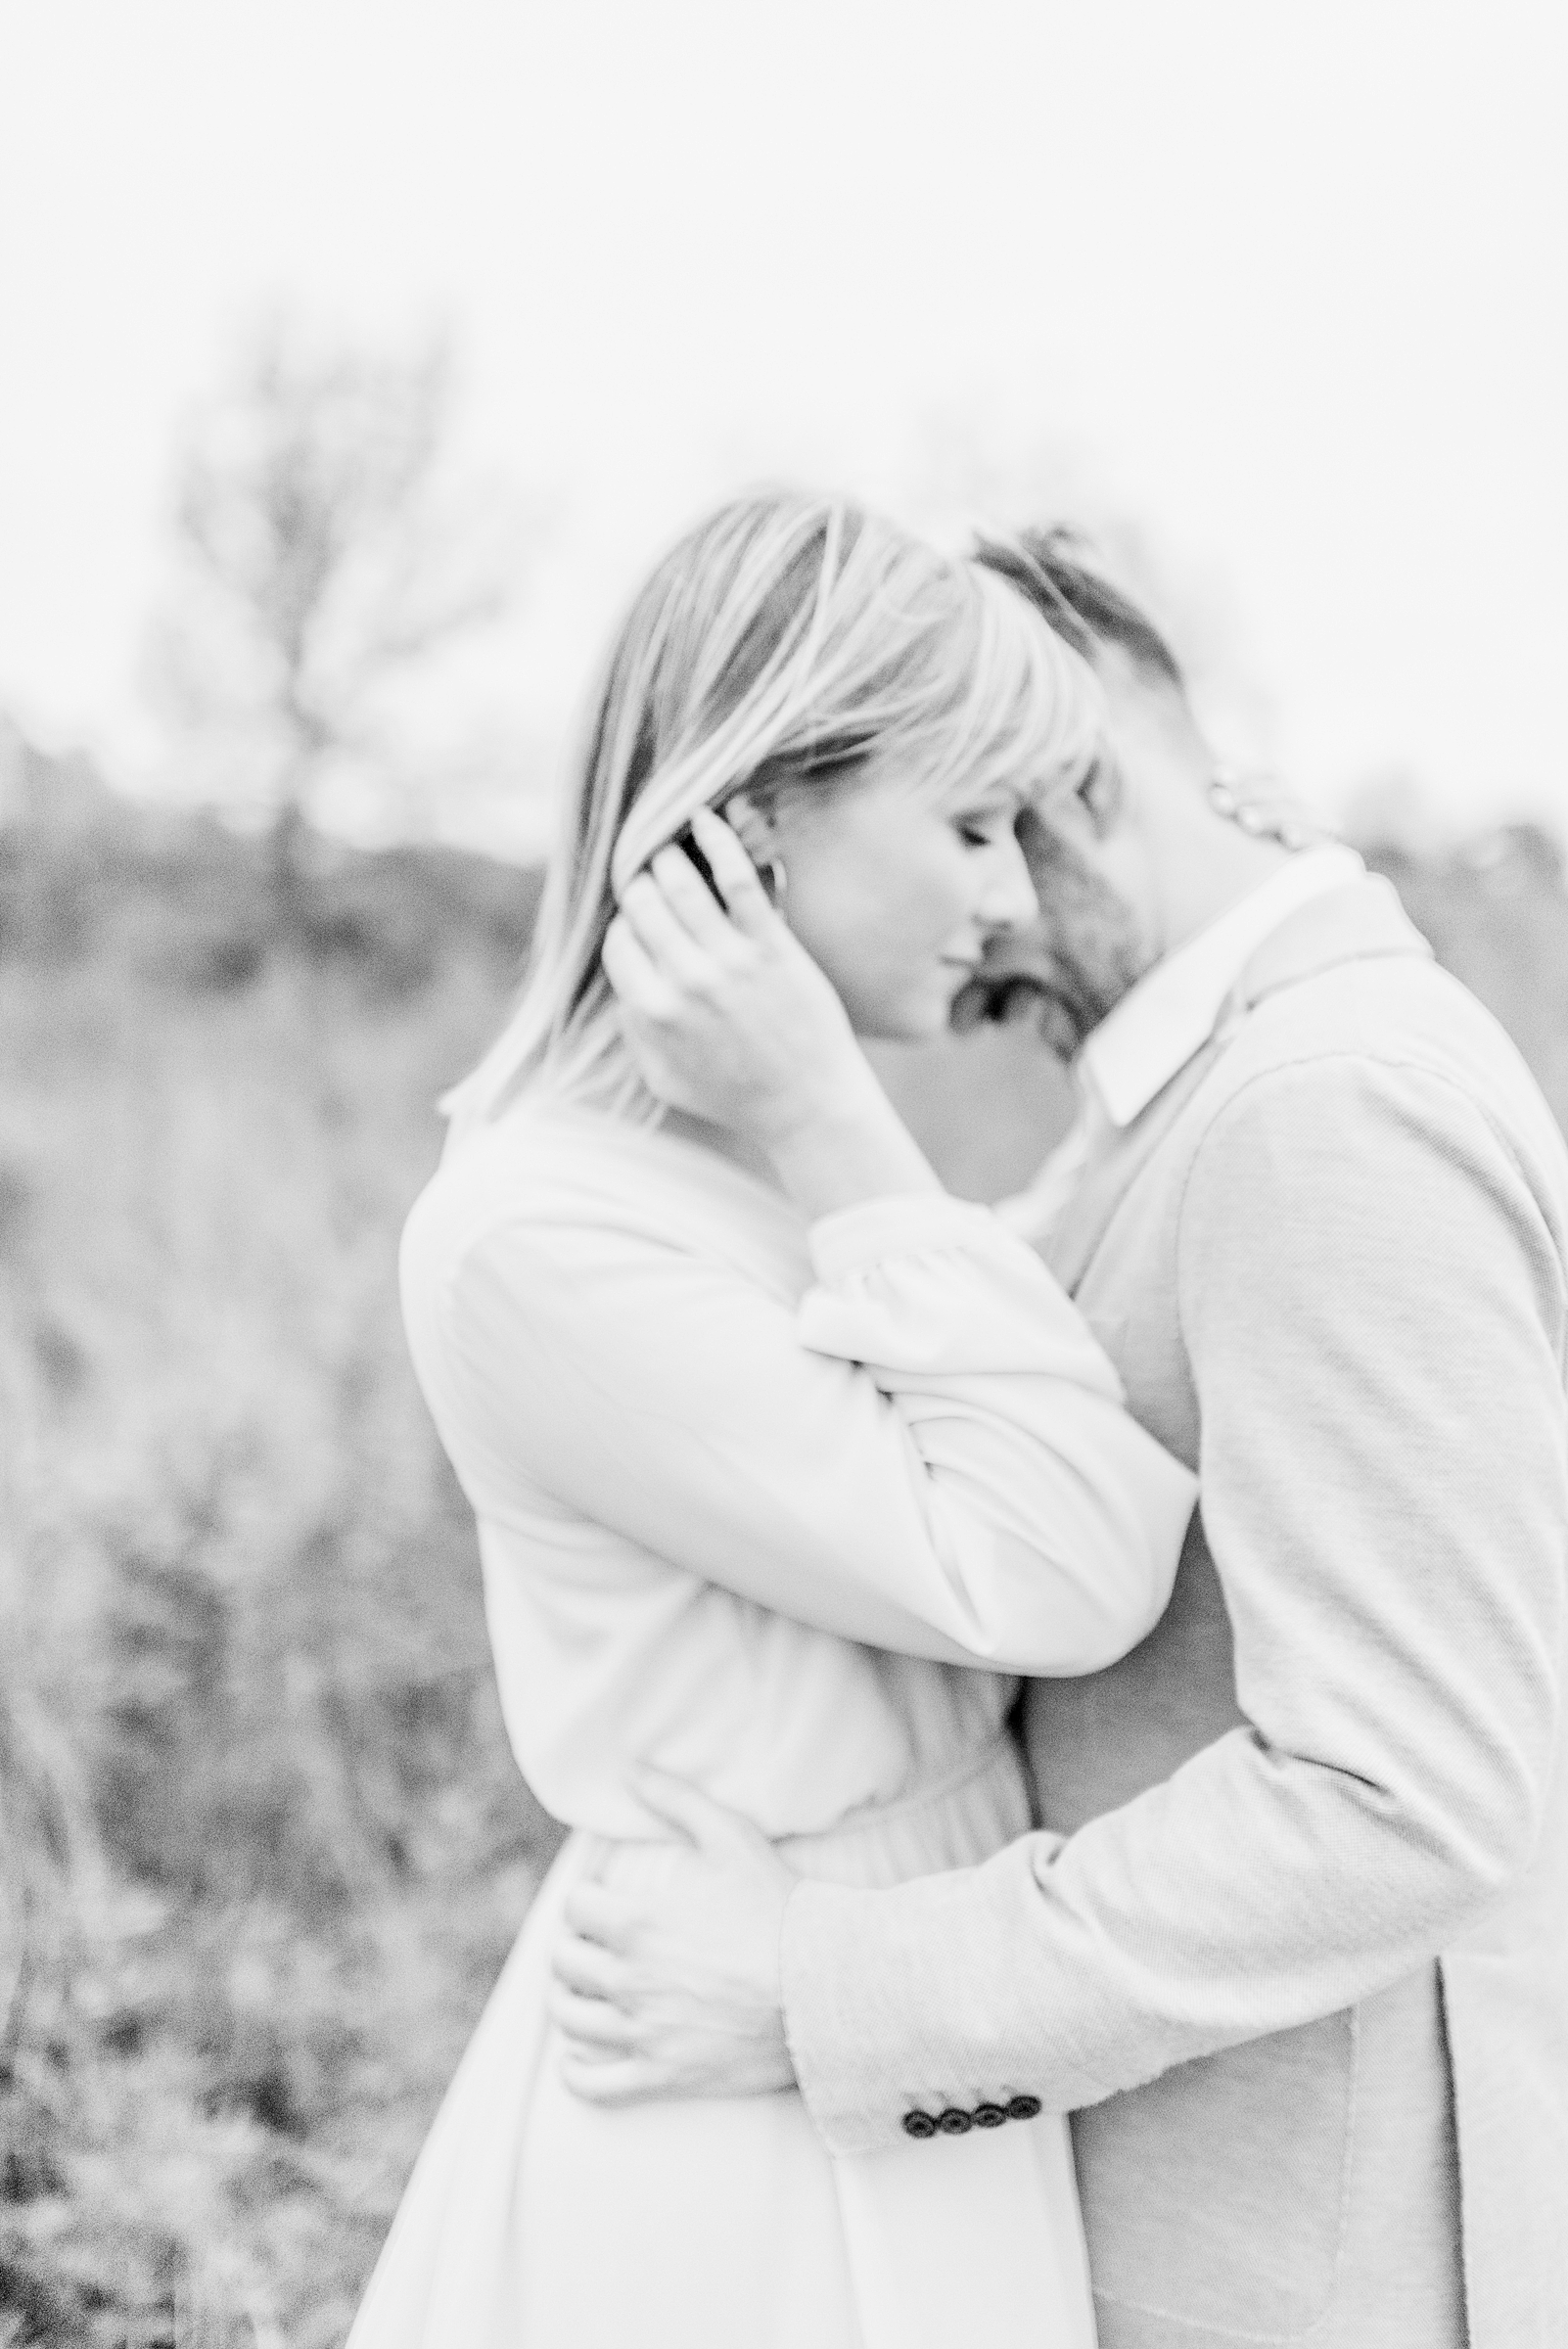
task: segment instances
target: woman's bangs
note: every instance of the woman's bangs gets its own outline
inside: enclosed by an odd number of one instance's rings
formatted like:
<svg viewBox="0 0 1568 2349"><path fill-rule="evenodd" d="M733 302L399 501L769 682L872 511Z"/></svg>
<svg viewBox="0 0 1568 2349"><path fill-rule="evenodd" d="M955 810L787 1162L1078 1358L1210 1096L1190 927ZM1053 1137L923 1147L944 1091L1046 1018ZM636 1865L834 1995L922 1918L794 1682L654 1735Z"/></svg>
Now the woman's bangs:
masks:
<svg viewBox="0 0 1568 2349"><path fill-rule="evenodd" d="M1014 736L1005 755L1018 765L1031 798L1054 789L1075 789L1091 770L1101 752L1108 716L1102 690L1089 664L1066 641L1047 626L1005 581L977 568L974 575L998 625L1001 663L1015 676Z"/></svg>
<svg viewBox="0 0 1568 2349"><path fill-rule="evenodd" d="M1038 621L1006 582L966 564L962 610L947 616L942 631L939 663L918 742L910 742L931 796L943 801L971 800L1000 786L1026 801L1054 786L1074 786L1091 768L1102 732L1105 712L1097 681L1077 654Z"/></svg>

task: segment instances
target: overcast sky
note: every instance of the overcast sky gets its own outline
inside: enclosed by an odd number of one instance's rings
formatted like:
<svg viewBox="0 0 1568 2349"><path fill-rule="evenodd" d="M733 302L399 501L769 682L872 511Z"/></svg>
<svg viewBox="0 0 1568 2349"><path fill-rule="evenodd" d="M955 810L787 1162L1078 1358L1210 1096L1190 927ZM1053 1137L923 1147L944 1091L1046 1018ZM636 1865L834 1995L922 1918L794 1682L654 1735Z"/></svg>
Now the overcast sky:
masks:
<svg viewBox="0 0 1568 2349"><path fill-rule="evenodd" d="M537 492L551 515L527 605L464 684L506 728L556 740L609 622L657 544L711 497L763 475L819 478L906 504L930 477L1008 498L1066 491L1139 519L1223 654L1235 702L1265 749L1330 803L1367 774L1408 769L1454 815L1568 810L1563 647L1568 641L1568 14L1556 0L0 0L0 701L47 741L85 740L128 776L146 778L156 754L136 679L166 559L170 448L181 423L267 304L293 303L326 332L369 341L449 329L462 361L464 448Z"/></svg>

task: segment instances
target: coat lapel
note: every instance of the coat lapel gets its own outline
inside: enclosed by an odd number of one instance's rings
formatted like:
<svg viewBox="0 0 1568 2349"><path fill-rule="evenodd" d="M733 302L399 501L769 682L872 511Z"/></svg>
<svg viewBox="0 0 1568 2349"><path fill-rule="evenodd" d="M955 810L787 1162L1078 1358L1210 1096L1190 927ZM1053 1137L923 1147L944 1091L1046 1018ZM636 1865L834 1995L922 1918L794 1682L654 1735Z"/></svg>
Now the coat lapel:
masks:
<svg viewBox="0 0 1568 2349"><path fill-rule="evenodd" d="M1042 1252L1050 1268L1071 1295L1080 1287L1125 1195L1256 1008L1272 995L1346 961L1400 955L1431 956L1432 948L1407 918L1390 883L1370 874L1303 905L1256 949L1220 1013L1210 1036L1130 1124L1112 1133L1087 1164L1082 1182L1053 1228Z"/></svg>

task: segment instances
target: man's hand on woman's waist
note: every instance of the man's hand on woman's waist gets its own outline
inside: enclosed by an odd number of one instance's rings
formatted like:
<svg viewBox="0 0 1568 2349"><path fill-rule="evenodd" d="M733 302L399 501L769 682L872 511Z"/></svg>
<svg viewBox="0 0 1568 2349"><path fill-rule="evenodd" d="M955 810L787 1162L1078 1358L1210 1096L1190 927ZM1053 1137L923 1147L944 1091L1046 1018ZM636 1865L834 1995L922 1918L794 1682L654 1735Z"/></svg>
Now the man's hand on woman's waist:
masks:
<svg viewBox="0 0 1568 2349"><path fill-rule="evenodd" d="M796 2085L783 2026L779 1950L785 1908L797 1879L757 1827L678 1778L645 1768L632 1780L639 1801L682 1838L669 1868L654 1882L624 1889L584 1880L569 1892L554 1957L553 2017L565 2041L563 2076L574 2093L609 2107L657 2099L732 2097L785 2091Z"/></svg>

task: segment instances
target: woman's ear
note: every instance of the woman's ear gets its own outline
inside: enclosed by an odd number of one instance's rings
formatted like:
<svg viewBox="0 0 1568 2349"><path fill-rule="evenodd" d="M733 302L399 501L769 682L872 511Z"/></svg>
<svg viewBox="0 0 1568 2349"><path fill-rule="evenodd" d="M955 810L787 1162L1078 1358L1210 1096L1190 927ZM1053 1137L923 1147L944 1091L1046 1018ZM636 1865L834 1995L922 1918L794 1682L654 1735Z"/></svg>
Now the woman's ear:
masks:
<svg viewBox="0 0 1568 2349"><path fill-rule="evenodd" d="M779 830L773 806L757 801L745 790L732 795L722 809L757 873L774 910L787 919L788 871L780 849Z"/></svg>

